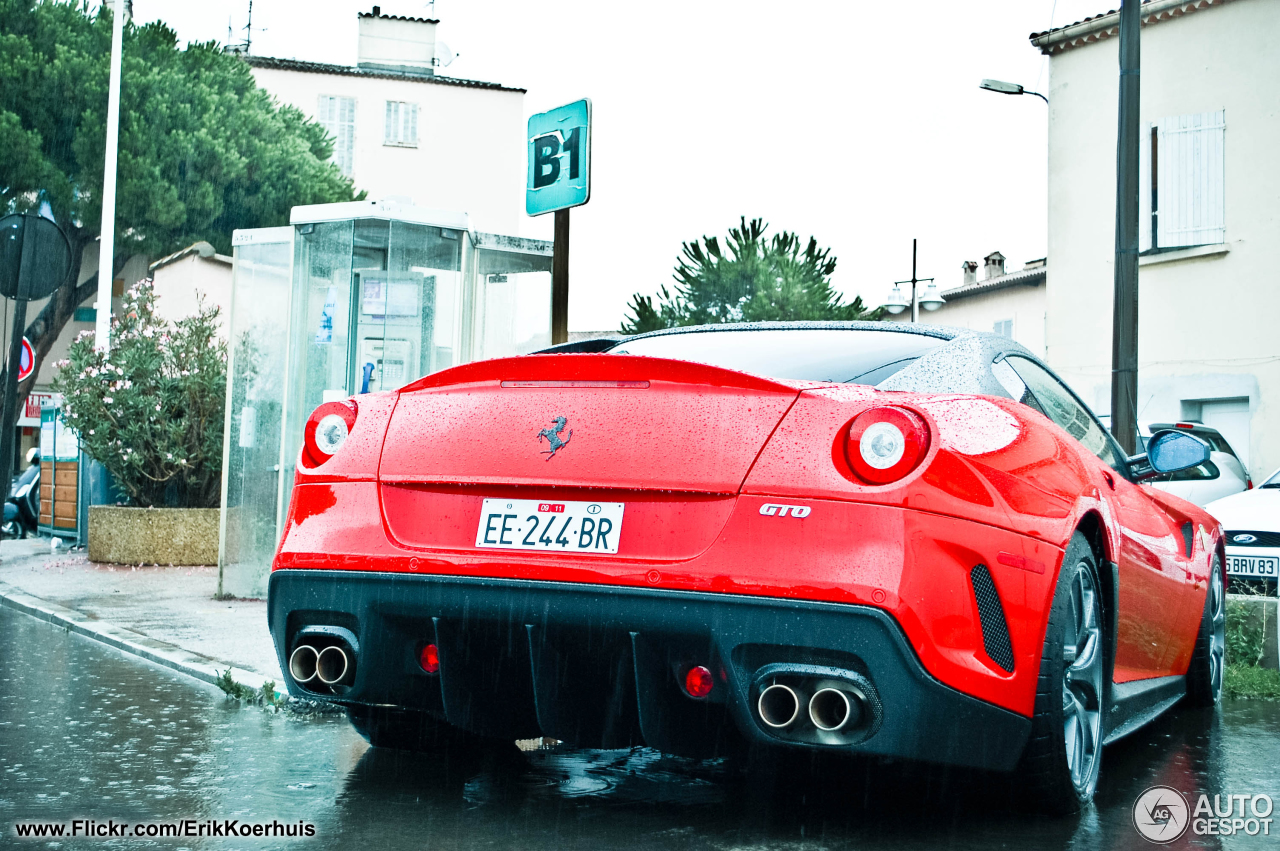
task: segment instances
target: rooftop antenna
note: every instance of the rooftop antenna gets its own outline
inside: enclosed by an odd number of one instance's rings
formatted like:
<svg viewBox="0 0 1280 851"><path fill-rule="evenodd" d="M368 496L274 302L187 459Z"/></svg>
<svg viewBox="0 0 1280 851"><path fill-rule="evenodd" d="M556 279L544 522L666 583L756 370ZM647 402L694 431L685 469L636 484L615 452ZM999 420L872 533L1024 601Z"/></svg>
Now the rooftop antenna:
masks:
<svg viewBox="0 0 1280 851"><path fill-rule="evenodd" d="M245 53L246 55L250 53L252 34L252 16L253 0L249 0L248 5L248 12L247 23L245 29L246 33L245 46Z"/></svg>
<svg viewBox="0 0 1280 851"><path fill-rule="evenodd" d="M432 61L433 66L440 67L446 67L450 65L458 55L445 43L441 41L437 41L435 45L435 55Z"/></svg>

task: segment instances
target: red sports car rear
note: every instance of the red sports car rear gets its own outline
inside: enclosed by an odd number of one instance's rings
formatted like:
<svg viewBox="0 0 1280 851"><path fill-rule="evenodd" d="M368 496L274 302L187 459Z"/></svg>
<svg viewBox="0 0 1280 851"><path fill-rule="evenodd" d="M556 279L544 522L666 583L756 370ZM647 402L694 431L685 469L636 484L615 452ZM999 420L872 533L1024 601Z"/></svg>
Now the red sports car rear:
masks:
<svg viewBox="0 0 1280 851"><path fill-rule="evenodd" d="M1091 795L1103 737L1123 734L1185 691L1220 554L1217 526L1197 508L1164 495L1139 505L1140 489L1043 412L1051 405L981 393L908 392L828 380L774 379L704 363L612 353L539 355L470 364L430 376L398 391L321 405L312 418L270 587L272 632L294 694L341 703L374 745L415 746L445 725L479 735L515 738L550 736L583 747L647 746L692 757L728 755L754 744L833 750L1028 773L1070 791L1068 807ZM1059 766L1037 749L1047 700L1055 704ZM926 375L947 346L904 359ZM1135 557L1149 574L1129 584L1121 578Z"/></svg>

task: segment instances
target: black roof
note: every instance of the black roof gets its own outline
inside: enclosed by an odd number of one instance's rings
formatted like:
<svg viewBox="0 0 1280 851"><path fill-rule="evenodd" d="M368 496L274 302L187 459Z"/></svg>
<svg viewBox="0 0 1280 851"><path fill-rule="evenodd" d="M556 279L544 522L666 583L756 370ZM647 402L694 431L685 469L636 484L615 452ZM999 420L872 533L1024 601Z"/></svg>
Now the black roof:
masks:
<svg viewBox="0 0 1280 851"><path fill-rule="evenodd" d="M526 89L505 86L495 83L449 77L433 74L366 69L357 67L299 60L246 55L240 57L253 67L312 73L400 80L430 84L524 93Z"/></svg>

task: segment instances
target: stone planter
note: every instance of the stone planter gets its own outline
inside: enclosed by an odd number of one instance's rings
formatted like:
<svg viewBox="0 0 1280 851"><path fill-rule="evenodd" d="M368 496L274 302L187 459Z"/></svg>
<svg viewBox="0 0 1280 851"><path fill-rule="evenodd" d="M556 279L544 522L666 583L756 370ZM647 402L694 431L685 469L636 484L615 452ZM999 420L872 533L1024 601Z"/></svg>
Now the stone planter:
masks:
<svg viewBox="0 0 1280 851"><path fill-rule="evenodd" d="M89 506L88 554L90 561L123 564L196 565L217 565L219 534L219 509L134 508L133 507L105 506Z"/></svg>

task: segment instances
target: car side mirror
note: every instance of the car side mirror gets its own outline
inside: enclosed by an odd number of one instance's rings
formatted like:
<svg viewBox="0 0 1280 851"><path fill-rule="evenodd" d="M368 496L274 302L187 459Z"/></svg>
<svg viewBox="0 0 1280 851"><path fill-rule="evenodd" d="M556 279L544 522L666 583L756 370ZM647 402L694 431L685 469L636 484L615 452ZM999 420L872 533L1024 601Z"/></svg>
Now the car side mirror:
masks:
<svg viewBox="0 0 1280 851"><path fill-rule="evenodd" d="M1150 479L1164 474L1176 472L1201 465L1210 459L1211 446L1205 441L1184 431L1162 430L1153 435L1148 441L1147 452L1128 459L1130 470L1139 481Z"/></svg>

